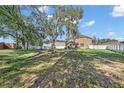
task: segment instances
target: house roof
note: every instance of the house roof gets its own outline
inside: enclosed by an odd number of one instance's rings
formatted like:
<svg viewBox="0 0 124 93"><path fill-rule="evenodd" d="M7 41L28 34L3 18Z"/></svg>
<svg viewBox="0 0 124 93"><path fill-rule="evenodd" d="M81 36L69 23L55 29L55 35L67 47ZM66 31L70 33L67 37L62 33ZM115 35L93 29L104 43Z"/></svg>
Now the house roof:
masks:
<svg viewBox="0 0 124 93"><path fill-rule="evenodd" d="M87 38L92 39L92 38L84 35L80 35L75 38ZM66 40L56 40L56 42L66 42ZM51 42L49 41L44 41L44 43L48 43L47 44ZM71 37L70 41L72 39Z"/></svg>
<svg viewBox="0 0 124 93"><path fill-rule="evenodd" d="M10 43L0 42L0 44L14 44L16 43L11 43L10 41Z"/></svg>
<svg viewBox="0 0 124 93"><path fill-rule="evenodd" d="M77 38L87 38L91 39L93 38L83 35L79 35L81 36L77 36Z"/></svg>
<svg viewBox="0 0 124 93"><path fill-rule="evenodd" d="M124 43L124 41L123 41L119 43Z"/></svg>
<svg viewBox="0 0 124 93"><path fill-rule="evenodd" d="M0 42L0 44L4 44L4 42Z"/></svg>
<svg viewBox="0 0 124 93"><path fill-rule="evenodd" d="M63 40L56 40L56 42L66 42Z"/></svg>

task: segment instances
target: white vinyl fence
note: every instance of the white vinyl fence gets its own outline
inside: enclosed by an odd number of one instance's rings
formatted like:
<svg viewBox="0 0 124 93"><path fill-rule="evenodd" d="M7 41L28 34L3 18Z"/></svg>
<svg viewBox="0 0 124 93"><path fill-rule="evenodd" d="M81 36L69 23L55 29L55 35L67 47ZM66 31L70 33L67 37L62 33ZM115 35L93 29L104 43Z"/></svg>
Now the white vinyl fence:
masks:
<svg viewBox="0 0 124 93"><path fill-rule="evenodd" d="M107 49L116 51L124 53L124 44L119 44L117 45L109 45L108 44Z"/></svg>
<svg viewBox="0 0 124 93"><path fill-rule="evenodd" d="M92 49L107 49L107 46L109 45L89 45L89 48Z"/></svg>
<svg viewBox="0 0 124 93"><path fill-rule="evenodd" d="M51 44L43 44L43 46L35 46L29 45L29 49L51 49ZM66 47L63 45L56 45L56 48L59 49L64 49ZM22 48L24 49L23 46Z"/></svg>
<svg viewBox="0 0 124 93"><path fill-rule="evenodd" d="M120 44L116 45L89 45L89 48L92 49L107 49L116 51L124 53L124 44Z"/></svg>

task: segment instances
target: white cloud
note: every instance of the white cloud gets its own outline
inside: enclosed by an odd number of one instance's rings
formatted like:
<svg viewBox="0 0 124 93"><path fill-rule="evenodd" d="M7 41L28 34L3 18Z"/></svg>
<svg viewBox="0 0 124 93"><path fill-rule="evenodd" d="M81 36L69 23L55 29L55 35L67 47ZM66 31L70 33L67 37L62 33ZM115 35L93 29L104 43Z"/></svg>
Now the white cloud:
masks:
<svg viewBox="0 0 124 93"><path fill-rule="evenodd" d="M124 5L120 5L118 6L114 6L113 9L112 14L111 12L112 17L120 17L124 16Z"/></svg>
<svg viewBox="0 0 124 93"><path fill-rule="evenodd" d="M49 20L53 18L53 15L48 15L47 18L47 20Z"/></svg>
<svg viewBox="0 0 124 93"><path fill-rule="evenodd" d="M90 27L95 24L95 20L91 20L91 21L85 23L85 24L81 27L86 28Z"/></svg>
<svg viewBox="0 0 124 93"><path fill-rule="evenodd" d="M48 6L42 6L38 8L41 12L48 12Z"/></svg>
<svg viewBox="0 0 124 93"><path fill-rule="evenodd" d="M53 15L48 15L47 18L50 19L48 18L53 18Z"/></svg>
<svg viewBox="0 0 124 93"><path fill-rule="evenodd" d="M124 37L118 37L115 39L120 40L124 40Z"/></svg>
<svg viewBox="0 0 124 93"><path fill-rule="evenodd" d="M116 35L116 33L114 32L110 32L106 35L109 37L112 37Z"/></svg>

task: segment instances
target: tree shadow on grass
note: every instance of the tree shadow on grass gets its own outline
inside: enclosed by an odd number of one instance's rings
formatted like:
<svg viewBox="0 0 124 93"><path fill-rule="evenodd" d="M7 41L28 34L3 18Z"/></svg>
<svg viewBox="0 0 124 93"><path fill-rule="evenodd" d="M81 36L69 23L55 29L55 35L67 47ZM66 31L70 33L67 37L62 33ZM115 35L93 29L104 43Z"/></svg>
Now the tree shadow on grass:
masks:
<svg viewBox="0 0 124 93"><path fill-rule="evenodd" d="M8 60L12 59L12 57L7 55L0 55L0 60L3 61L10 61Z"/></svg>
<svg viewBox="0 0 124 93"><path fill-rule="evenodd" d="M14 59L6 62L7 65L10 65L10 67L0 69L0 76L3 78L0 78L0 86L3 87L67 87L65 88L74 87L114 87L114 80L113 80L109 77L108 77L99 71L96 70L93 62L96 58L96 52L95 54L82 51L69 51L63 52L65 51L61 52L56 52L55 54L51 54L51 52L39 52L35 55L29 57L18 59ZM42 64L47 64L50 63L54 63L48 66L45 65L35 69L34 68L34 67L38 66ZM24 75L26 79L22 78L24 79L22 82L21 74L23 77ZM30 69L32 68L34 69L32 70ZM36 78L35 76L36 74Z"/></svg>
<svg viewBox="0 0 124 93"><path fill-rule="evenodd" d="M95 57L99 57L107 59L112 61L116 61L119 62L124 63L124 55L120 53L116 52L112 52L111 50L111 52L108 50L104 50L109 52L100 52L102 51L98 52L100 51L97 52L97 50L94 54L97 56Z"/></svg>
<svg viewBox="0 0 124 93"><path fill-rule="evenodd" d="M0 69L0 86L3 87L26 87L23 84L26 82L20 83L22 82L19 76L23 75L24 74L30 75L29 76L29 78L31 74L39 75L39 73L43 71L43 70L49 68L46 66L47 67L43 66L42 65L42 64L46 64L51 62L51 58L55 58L53 57L55 56L57 57L60 55L58 54L57 54L53 56L53 55L50 54L52 53L46 53L38 52L37 54L29 57L23 58L12 59L8 61L4 62L4 65L9 65L9 67L1 68ZM36 69L34 70L33 70L35 66L36 68L37 66L38 68L39 69L35 68ZM41 68L39 68L38 66L41 65Z"/></svg>
<svg viewBox="0 0 124 93"><path fill-rule="evenodd" d="M68 88L73 87L113 87L112 85L114 81L110 78L99 72L94 68L94 63L92 62L94 59L94 55L89 55L85 54L82 52L72 51L68 51L70 52L65 52L61 58L52 66L45 71L40 73L39 77L31 87L64 87Z"/></svg>
<svg viewBox="0 0 124 93"><path fill-rule="evenodd" d="M33 52L37 52L33 50L29 50L17 49L18 50L13 50L16 55L17 53L20 57L20 55L28 54Z"/></svg>
<svg viewBox="0 0 124 93"><path fill-rule="evenodd" d="M11 61L12 59L12 61L17 59L18 56L27 55L25 54L35 53L37 51L30 50L26 51L28 50L19 50L21 49L17 50L11 50L13 49L9 50L2 50L3 52L0 51L1 52L0 55L0 59L1 63L0 64L1 64L5 62L6 62L10 63Z"/></svg>

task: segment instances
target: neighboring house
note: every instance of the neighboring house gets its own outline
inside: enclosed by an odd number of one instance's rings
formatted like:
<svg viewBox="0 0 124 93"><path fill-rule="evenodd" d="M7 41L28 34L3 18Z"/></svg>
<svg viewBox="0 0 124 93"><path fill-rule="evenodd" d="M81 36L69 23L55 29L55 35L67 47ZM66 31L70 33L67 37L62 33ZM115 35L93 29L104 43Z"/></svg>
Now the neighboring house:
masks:
<svg viewBox="0 0 124 93"><path fill-rule="evenodd" d="M92 45L92 38L91 38L87 36L81 35L77 37L75 41L77 44L78 42L78 47L81 48L89 48L89 45Z"/></svg>
<svg viewBox="0 0 124 93"><path fill-rule="evenodd" d="M14 49L15 47L15 43L7 43L1 42L0 45L0 49Z"/></svg>
<svg viewBox="0 0 124 93"><path fill-rule="evenodd" d="M111 40L102 44L103 45L116 45L121 43L117 40L113 40L115 39Z"/></svg>
<svg viewBox="0 0 124 93"><path fill-rule="evenodd" d="M120 43L120 44L124 44L124 41L123 41L121 42Z"/></svg>
<svg viewBox="0 0 124 93"><path fill-rule="evenodd" d="M89 45L92 45L92 38L91 38L87 36L81 35L77 37L76 36L75 42L77 45L77 47L82 48L89 48ZM73 41L71 38L70 41Z"/></svg>

